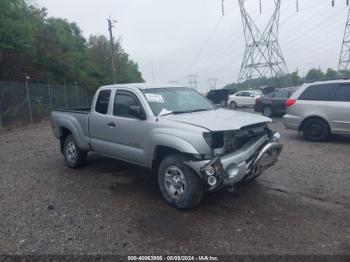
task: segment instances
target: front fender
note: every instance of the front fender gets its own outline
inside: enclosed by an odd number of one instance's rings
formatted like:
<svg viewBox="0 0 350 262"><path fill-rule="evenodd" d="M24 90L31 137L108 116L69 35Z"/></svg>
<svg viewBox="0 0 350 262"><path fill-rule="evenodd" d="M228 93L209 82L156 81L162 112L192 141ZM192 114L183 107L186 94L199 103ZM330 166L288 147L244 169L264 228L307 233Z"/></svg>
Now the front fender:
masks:
<svg viewBox="0 0 350 262"><path fill-rule="evenodd" d="M200 154L198 151L191 143L184 139L173 135L165 134L155 134L151 137L151 141L150 144L152 145L149 152L147 159L147 162L150 167L152 165L153 157L153 153L154 153L157 146L163 146L174 149L182 153L191 154Z"/></svg>

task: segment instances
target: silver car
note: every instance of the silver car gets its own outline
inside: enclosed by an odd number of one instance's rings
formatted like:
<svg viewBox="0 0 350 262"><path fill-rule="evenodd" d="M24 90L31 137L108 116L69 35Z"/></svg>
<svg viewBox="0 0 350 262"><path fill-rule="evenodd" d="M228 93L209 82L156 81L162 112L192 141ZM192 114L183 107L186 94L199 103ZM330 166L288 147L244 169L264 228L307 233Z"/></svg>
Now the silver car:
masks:
<svg viewBox="0 0 350 262"><path fill-rule="evenodd" d="M284 117L284 123L286 127L303 133L304 137L308 140L316 142L325 140L332 134L350 134L350 80L334 80L332 81L323 81L305 84L294 93L286 103L287 113Z"/></svg>

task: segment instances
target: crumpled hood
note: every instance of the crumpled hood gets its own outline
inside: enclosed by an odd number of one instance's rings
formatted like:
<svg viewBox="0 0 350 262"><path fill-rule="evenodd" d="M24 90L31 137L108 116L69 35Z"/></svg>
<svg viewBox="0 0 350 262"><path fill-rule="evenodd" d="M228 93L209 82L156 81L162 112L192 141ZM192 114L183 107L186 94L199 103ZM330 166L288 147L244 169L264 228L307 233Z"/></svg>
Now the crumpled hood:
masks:
<svg viewBox="0 0 350 262"><path fill-rule="evenodd" d="M213 132L219 131L238 130L243 127L260 123L268 123L273 121L269 118L251 113L248 113L223 109L217 109L217 110L198 112L175 115L164 116L166 119L179 122L193 125L202 127L209 130Z"/></svg>

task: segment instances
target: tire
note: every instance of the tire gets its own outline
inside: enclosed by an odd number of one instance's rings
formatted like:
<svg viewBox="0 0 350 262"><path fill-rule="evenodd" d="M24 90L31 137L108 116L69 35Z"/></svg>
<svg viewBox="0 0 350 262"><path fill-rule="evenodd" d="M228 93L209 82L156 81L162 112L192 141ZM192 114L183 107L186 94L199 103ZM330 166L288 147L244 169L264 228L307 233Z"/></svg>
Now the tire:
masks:
<svg viewBox="0 0 350 262"><path fill-rule="evenodd" d="M86 163L87 157L87 152L80 149L78 147L72 135L68 135L65 140L63 154L64 152L64 159L66 166L67 166L74 169L78 168L82 166Z"/></svg>
<svg viewBox="0 0 350 262"><path fill-rule="evenodd" d="M233 109L237 109L238 107L236 102L232 101L230 104L230 108Z"/></svg>
<svg viewBox="0 0 350 262"><path fill-rule="evenodd" d="M265 106L264 105L263 111L263 115L267 117L272 117L273 115L273 107L269 105Z"/></svg>
<svg viewBox="0 0 350 262"><path fill-rule="evenodd" d="M164 158L161 162L158 171L158 182L159 188L164 199L168 204L178 209L185 210L190 209L200 204L203 196L203 186L200 177L196 174L189 167L184 164L185 160L183 156L177 154L173 154Z"/></svg>
<svg viewBox="0 0 350 262"><path fill-rule="evenodd" d="M306 120L306 121L303 125L302 129L304 137L308 140L314 142L320 142L325 140L329 137L331 132L330 131L329 125L324 120L317 118L313 118Z"/></svg>

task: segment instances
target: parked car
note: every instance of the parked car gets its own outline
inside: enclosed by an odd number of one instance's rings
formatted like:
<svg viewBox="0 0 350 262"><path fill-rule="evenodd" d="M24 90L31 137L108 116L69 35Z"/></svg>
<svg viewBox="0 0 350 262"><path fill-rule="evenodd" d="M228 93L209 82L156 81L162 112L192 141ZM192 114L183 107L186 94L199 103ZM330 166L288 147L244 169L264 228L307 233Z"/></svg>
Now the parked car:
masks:
<svg viewBox="0 0 350 262"><path fill-rule="evenodd" d="M262 95L262 91L260 90L255 90L251 91L241 91L229 96L228 103L231 109L235 109L239 107L253 107L255 104L256 99L260 97Z"/></svg>
<svg viewBox="0 0 350 262"><path fill-rule="evenodd" d="M220 89L216 90L210 90L207 96L208 99L213 102L213 104L217 105L221 105L222 107L226 107L227 105L228 97L233 94L237 92L237 90L233 89Z"/></svg>
<svg viewBox="0 0 350 262"><path fill-rule="evenodd" d="M284 117L284 123L287 128L302 132L306 139L312 141L322 141L327 139L332 134L350 134L350 80L335 80L331 81L317 82L309 84L305 84L294 93L286 103L287 113Z"/></svg>
<svg viewBox="0 0 350 262"><path fill-rule="evenodd" d="M254 108L256 112L261 112L264 116L271 117L275 115L284 115L286 112L286 107L285 105L288 98L292 95L293 91L292 89L279 89L275 91L257 98L256 99Z"/></svg>
<svg viewBox="0 0 350 262"><path fill-rule="evenodd" d="M101 87L96 93L91 108L79 108L68 110L57 110L52 112L51 119L54 134L60 141L60 147L67 167L78 168L86 162L88 152L92 151L157 171L159 188L166 202L179 209L186 209L191 208L199 204L205 191L211 192L226 187L233 187L242 181L255 179L271 166L275 164L282 149L279 134L270 130L267 125L271 119L253 114L215 108L208 100L192 89L183 87L156 87L145 84L127 84Z"/></svg>

